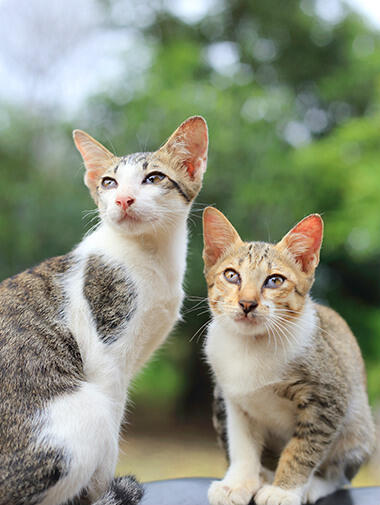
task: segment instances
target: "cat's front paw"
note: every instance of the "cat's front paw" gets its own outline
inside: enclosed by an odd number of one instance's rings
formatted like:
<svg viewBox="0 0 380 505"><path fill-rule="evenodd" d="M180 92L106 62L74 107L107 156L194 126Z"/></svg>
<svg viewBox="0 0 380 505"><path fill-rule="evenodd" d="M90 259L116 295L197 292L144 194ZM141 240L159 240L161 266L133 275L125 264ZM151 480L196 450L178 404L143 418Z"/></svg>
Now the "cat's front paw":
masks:
<svg viewBox="0 0 380 505"><path fill-rule="evenodd" d="M314 476L313 476L304 494L303 501L301 501L305 504L314 504L317 500L330 494L337 490L340 486L340 482L331 480L327 480Z"/></svg>
<svg viewBox="0 0 380 505"><path fill-rule="evenodd" d="M260 483L256 480L245 481L238 483L234 483L224 480L220 481L213 481L208 491L208 498L211 505L248 505L260 485Z"/></svg>
<svg viewBox="0 0 380 505"><path fill-rule="evenodd" d="M255 501L256 505L301 505L301 494L296 490L287 490L282 488L278 486L270 485L264 485L257 493L255 496Z"/></svg>

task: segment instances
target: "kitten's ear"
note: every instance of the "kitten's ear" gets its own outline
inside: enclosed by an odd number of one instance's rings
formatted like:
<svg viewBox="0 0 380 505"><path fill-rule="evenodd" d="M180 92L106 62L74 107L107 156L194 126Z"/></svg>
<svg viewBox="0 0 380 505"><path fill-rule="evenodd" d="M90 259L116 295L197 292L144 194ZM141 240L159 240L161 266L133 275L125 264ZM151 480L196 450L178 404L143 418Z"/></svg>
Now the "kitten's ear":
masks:
<svg viewBox="0 0 380 505"><path fill-rule="evenodd" d="M214 265L227 249L236 243L242 242L239 235L233 226L225 216L218 210L212 207L208 207L204 210L203 217L203 228L204 244L203 257L206 271Z"/></svg>
<svg viewBox="0 0 380 505"><path fill-rule="evenodd" d="M159 150L166 152L178 159L188 175L192 179L201 179L206 169L207 163L208 141L208 130L206 121L200 116L193 116L184 121L170 137L166 142Z"/></svg>
<svg viewBox="0 0 380 505"><path fill-rule="evenodd" d="M86 171L84 178L85 184L89 189L93 198L96 200L96 186L99 179L102 175L110 166L116 162L118 158L97 141L84 131L78 130L73 130L73 136L74 142L83 159L85 165Z"/></svg>
<svg viewBox="0 0 380 505"><path fill-rule="evenodd" d="M287 233L287 235L276 245L281 249L287 249L291 254L303 272L308 274L313 272L317 266L319 262L320 247L321 247L323 235L323 220L319 214L313 214L306 217Z"/></svg>

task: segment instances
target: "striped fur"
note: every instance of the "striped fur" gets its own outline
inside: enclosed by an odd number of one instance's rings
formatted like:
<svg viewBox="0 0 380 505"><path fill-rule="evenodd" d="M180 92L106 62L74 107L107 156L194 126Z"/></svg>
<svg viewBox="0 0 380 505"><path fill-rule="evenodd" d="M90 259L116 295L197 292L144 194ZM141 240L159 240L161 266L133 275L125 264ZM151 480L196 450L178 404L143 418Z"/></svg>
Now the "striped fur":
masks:
<svg viewBox="0 0 380 505"><path fill-rule="evenodd" d="M187 235L187 219L191 204L201 187L207 152L207 128L203 118L196 117L184 122L156 153L138 153L119 159L84 132L75 132L75 142L83 157L86 168L85 182L98 206L101 223L67 255L50 259L0 283L0 505L55 505L89 503L96 505L136 505L142 497L142 488L133 477L114 478L118 452L118 440L130 382L156 349L163 343L178 318L183 296L182 284L186 265ZM157 165L162 175L153 181L145 181L153 165ZM102 179L112 176L114 182L109 190ZM188 173L188 163L196 168Z"/></svg>
<svg viewBox="0 0 380 505"><path fill-rule="evenodd" d="M210 306L213 316L206 341L205 352L216 381L213 420L219 440L227 455L229 468L223 480L214 482L208 492L211 505L246 505L254 494L256 505L298 505L315 501L350 481L370 454L374 444L374 427L368 403L364 365L356 340L346 323L336 312L313 302L309 295L318 261L323 228L321 218L315 215L305 218L276 245L259 242L244 243L226 218L214 208L205 210L204 224L205 244L204 259ZM269 483L262 477L268 470L276 472Z"/></svg>

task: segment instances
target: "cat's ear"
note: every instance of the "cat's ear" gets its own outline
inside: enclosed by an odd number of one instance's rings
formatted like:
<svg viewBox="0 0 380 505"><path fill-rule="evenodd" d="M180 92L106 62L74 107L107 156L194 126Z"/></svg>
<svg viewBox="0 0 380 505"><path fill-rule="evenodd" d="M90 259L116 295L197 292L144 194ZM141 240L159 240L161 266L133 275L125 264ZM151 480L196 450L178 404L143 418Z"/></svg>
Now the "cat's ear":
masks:
<svg viewBox="0 0 380 505"><path fill-rule="evenodd" d="M309 274L313 272L319 263L319 258L323 235L323 220L319 214L313 214L306 217L288 232L286 236L276 245L281 249L287 249L300 267L303 272Z"/></svg>
<svg viewBox="0 0 380 505"><path fill-rule="evenodd" d="M86 171L84 178L85 184L89 189L92 196L96 202L96 186L99 179L106 170L116 162L117 157L97 141L84 131L78 130L73 130L73 136L74 142L83 159L85 165Z"/></svg>
<svg viewBox="0 0 380 505"><path fill-rule="evenodd" d="M203 175L206 170L207 163L208 143L208 130L206 120L200 116L194 116L189 118L180 125L159 150L173 156L178 160L190 179L202 179Z"/></svg>
<svg viewBox="0 0 380 505"><path fill-rule="evenodd" d="M225 216L218 210L212 207L208 207L204 210L203 217L203 228L204 244L203 257L206 271L214 265L217 261L231 246L242 242L239 235L233 226Z"/></svg>

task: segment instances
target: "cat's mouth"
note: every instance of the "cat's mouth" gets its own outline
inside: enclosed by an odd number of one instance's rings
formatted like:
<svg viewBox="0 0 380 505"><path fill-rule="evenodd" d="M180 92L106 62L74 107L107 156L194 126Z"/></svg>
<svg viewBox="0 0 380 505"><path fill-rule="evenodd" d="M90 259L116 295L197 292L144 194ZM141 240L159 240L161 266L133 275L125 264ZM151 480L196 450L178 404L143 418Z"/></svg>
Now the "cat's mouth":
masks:
<svg viewBox="0 0 380 505"><path fill-rule="evenodd" d="M130 212L123 212L120 216L117 221L119 223L123 223L127 222L128 223L139 223L142 221L141 217L135 215Z"/></svg>
<svg viewBox="0 0 380 505"><path fill-rule="evenodd" d="M261 319L259 315L257 314L239 314L235 316L234 320L237 322L241 322L248 325L256 325L261 323Z"/></svg>

